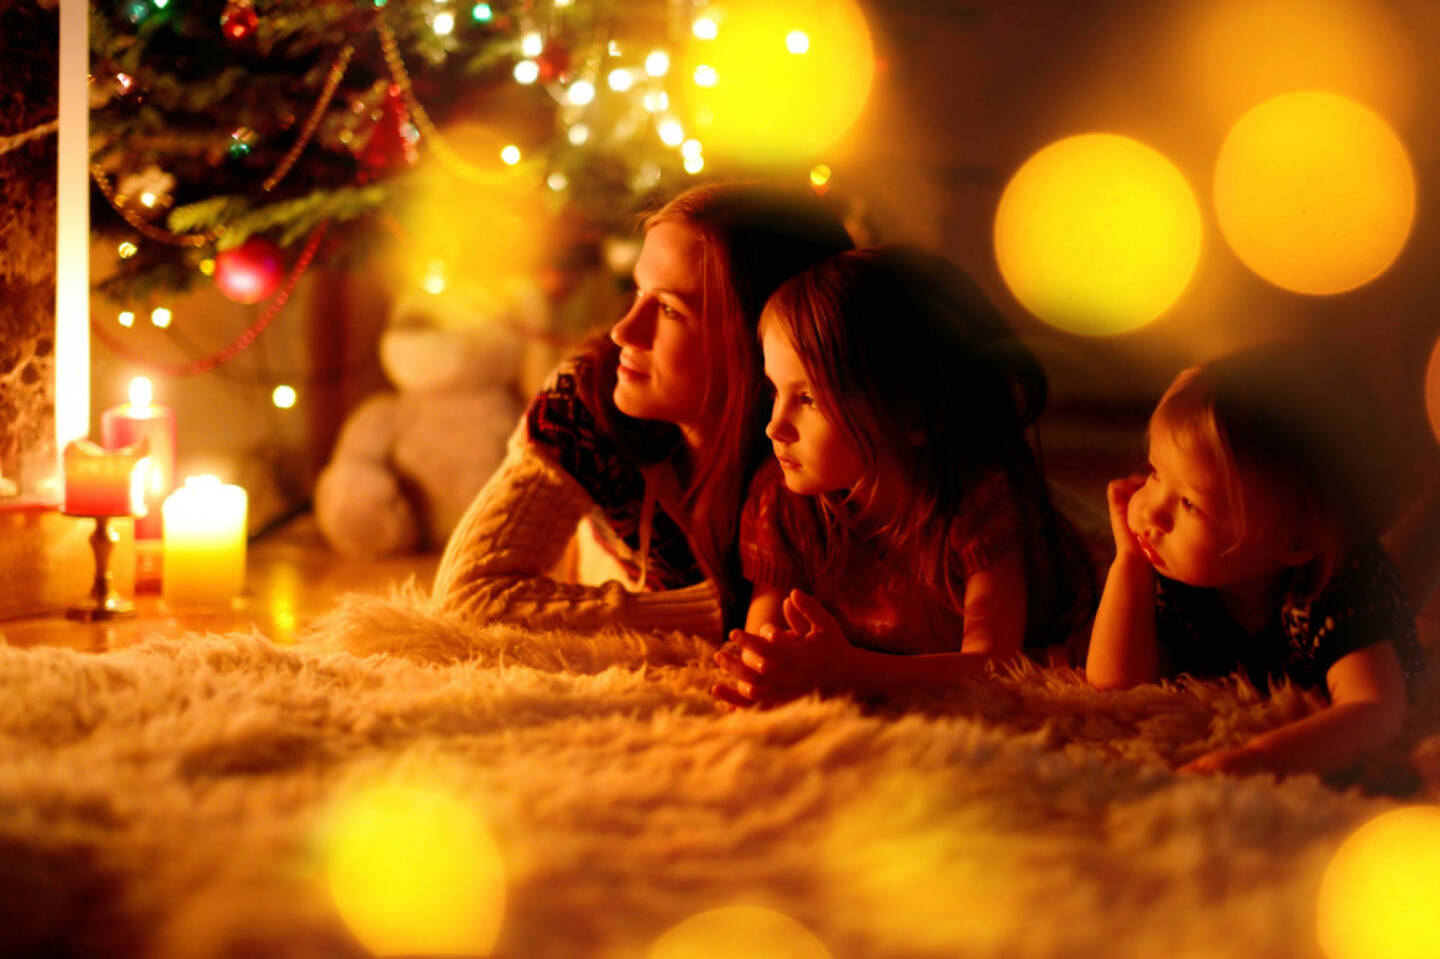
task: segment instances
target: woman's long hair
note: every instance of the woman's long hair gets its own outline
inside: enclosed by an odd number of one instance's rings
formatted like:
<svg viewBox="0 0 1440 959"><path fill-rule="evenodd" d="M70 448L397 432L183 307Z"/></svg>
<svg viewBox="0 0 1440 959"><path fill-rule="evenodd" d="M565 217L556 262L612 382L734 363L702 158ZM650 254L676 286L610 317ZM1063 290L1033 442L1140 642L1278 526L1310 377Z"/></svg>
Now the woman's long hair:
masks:
<svg viewBox="0 0 1440 959"><path fill-rule="evenodd" d="M645 231L660 223L681 223L701 240L700 292L708 313L701 327L706 355L717 356L719 373L706 381L701 416L706 442L693 465L683 494L690 518L687 532L698 561L717 581L731 614L740 600L741 579L734 547L742 501L750 475L769 450L763 431L768 414L756 328L766 300L781 283L804 268L854 245L837 214L816 195L750 183L717 183L692 188L645 217ZM675 454L683 442L678 426L629 417L614 406L619 347L599 335L587 344L594 372L583 397L603 430L641 462L658 462Z"/></svg>
<svg viewBox="0 0 1440 959"><path fill-rule="evenodd" d="M861 537L962 606L964 577L958 562L959 526L981 481L998 473L1005 478L1019 511L1018 537L1025 552L1029 609L1027 628L1030 645L1058 643L1089 616L1097 590L1079 535L1054 508L1037 457L1025 434L1044 406L1049 387L1042 367L972 280L946 260L909 247L883 247L842 253L792 278L772 296L761 325L776 324L796 349L823 410L861 452L865 472L856 489L814 497L782 496L784 532L822 573L839 568Z"/></svg>

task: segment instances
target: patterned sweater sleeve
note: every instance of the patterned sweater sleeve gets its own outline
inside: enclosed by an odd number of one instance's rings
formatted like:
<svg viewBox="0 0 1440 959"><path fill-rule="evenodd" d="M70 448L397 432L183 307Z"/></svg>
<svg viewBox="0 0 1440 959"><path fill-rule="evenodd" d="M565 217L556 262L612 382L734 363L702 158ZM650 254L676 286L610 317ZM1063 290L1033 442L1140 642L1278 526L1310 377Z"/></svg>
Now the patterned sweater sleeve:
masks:
<svg viewBox="0 0 1440 959"><path fill-rule="evenodd" d="M540 628L596 629L611 624L644 630L685 631L719 641L723 632L721 602L716 585L709 581L682 588L636 594L615 580L597 586L560 582L546 575L560 560L580 519L591 512L595 504L579 483L530 440L523 422L511 439L507 457L473 501L447 543L432 587L432 611L474 622L505 621Z"/></svg>

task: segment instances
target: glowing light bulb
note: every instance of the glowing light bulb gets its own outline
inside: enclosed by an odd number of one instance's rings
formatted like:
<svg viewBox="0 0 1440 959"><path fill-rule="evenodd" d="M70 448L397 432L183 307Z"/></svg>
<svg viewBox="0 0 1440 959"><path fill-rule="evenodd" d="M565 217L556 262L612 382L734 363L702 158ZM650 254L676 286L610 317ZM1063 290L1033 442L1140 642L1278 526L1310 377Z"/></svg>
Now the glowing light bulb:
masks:
<svg viewBox="0 0 1440 959"><path fill-rule="evenodd" d="M167 328L171 323L173 317L172 313L168 308L160 307L153 310L151 314L151 321L153 325L159 328Z"/></svg>
<svg viewBox="0 0 1440 959"><path fill-rule="evenodd" d="M697 66L694 72L693 77L695 84L702 87L714 87L718 81L718 76L714 67L707 64L702 64Z"/></svg>
<svg viewBox="0 0 1440 959"><path fill-rule="evenodd" d="M140 196L140 201L142 205L148 208L152 208L158 200L156 194L150 191L144 191Z"/></svg>
<svg viewBox="0 0 1440 959"><path fill-rule="evenodd" d="M668 72L670 64L670 56L665 50L652 50L647 56L644 65L647 74L653 77L659 77L664 75Z"/></svg>
<svg viewBox="0 0 1440 959"><path fill-rule="evenodd" d="M206 276L212 276L215 271L215 262L214 258L206 257L201 260L198 266L199 271Z"/></svg>
<svg viewBox="0 0 1440 959"><path fill-rule="evenodd" d="M490 22L493 18L493 9L489 3L476 3L471 10L471 16L474 21L479 22Z"/></svg>
<svg viewBox="0 0 1440 959"><path fill-rule="evenodd" d="M718 34L718 26L714 20L708 17L696 18L692 25L692 31L694 36L699 39L706 40L712 40L716 38Z"/></svg>
<svg viewBox="0 0 1440 959"><path fill-rule="evenodd" d="M622 68L617 68L609 73L607 80L609 87L616 92L624 92L628 90L633 86L634 80L634 76L629 70Z"/></svg>
<svg viewBox="0 0 1440 959"><path fill-rule="evenodd" d="M127 328L132 327L135 321L135 314L131 311L122 311L117 318L120 325Z"/></svg>
<svg viewBox="0 0 1440 959"><path fill-rule="evenodd" d="M674 118L661 121L657 128L657 132L663 143L672 147L680 145L685 138L683 126Z"/></svg>
<svg viewBox="0 0 1440 959"><path fill-rule="evenodd" d="M148 406L152 403L154 394L152 382L146 377L133 377L127 389L127 396L131 405L140 407Z"/></svg>
<svg viewBox="0 0 1440 959"><path fill-rule="evenodd" d="M686 172L693 175L699 173L705 167L705 162L702 156L695 154L696 155L684 157L683 166Z"/></svg>
<svg viewBox="0 0 1440 959"><path fill-rule="evenodd" d="M579 80L570 86L567 97L572 104L583 106L592 102L595 96L595 86L587 80Z"/></svg>
<svg viewBox="0 0 1440 959"><path fill-rule="evenodd" d="M294 388L284 383L275 387L271 396L273 405L280 409L288 409L293 408L297 400L297 394Z"/></svg>
<svg viewBox="0 0 1440 959"><path fill-rule="evenodd" d="M655 113L662 111L668 108L669 103L668 94L664 91L648 91L645 95L643 101L643 105L648 112Z"/></svg>
<svg viewBox="0 0 1440 959"><path fill-rule="evenodd" d="M580 123L576 123L570 127L567 133L567 138L570 143L577 146L582 145L588 141L590 134L590 129L586 124Z"/></svg>
<svg viewBox="0 0 1440 959"><path fill-rule="evenodd" d="M444 36L452 33L455 25L455 18L453 13L446 11L437 14L432 23L432 28L437 35Z"/></svg>
<svg viewBox="0 0 1440 959"><path fill-rule="evenodd" d="M694 156L700 156L703 151L703 147L699 140L692 138L688 138L681 145L680 151L682 155L687 158Z"/></svg>
<svg viewBox="0 0 1440 959"><path fill-rule="evenodd" d="M553 172L546 178L547 186L553 191L560 192L567 188L569 182L568 178L564 173L558 172Z"/></svg>
<svg viewBox="0 0 1440 959"><path fill-rule="evenodd" d="M832 175L832 169L824 163L815 165L810 172L810 181L813 187L823 187L827 185Z"/></svg>
<svg viewBox="0 0 1440 959"><path fill-rule="evenodd" d="M518 62L515 66L513 72L514 79L521 84L526 85L532 84L539 78L539 65L533 60L526 59Z"/></svg>
<svg viewBox="0 0 1440 959"><path fill-rule="evenodd" d="M801 30L793 30L786 35L785 41L787 50L792 54L799 55L807 53L810 48L810 39L807 33Z"/></svg>
<svg viewBox="0 0 1440 959"><path fill-rule="evenodd" d="M433 295L439 295L448 287L446 263L442 260L436 259L430 261L427 265L424 277L422 281L422 286L425 290Z"/></svg>
<svg viewBox="0 0 1440 959"><path fill-rule="evenodd" d="M123 241L117 248L117 253L121 259L127 259L133 257L138 251L138 247L133 243L129 241Z"/></svg>
<svg viewBox="0 0 1440 959"><path fill-rule="evenodd" d="M518 146L512 144L504 147L500 152L501 160L508 165L515 165L519 163L521 159L521 152Z"/></svg>
<svg viewBox="0 0 1440 959"><path fill-rule="evenodd" d="M544 45L542 36L537 32L529 32L522 37L521 46L521 50L523 55L528 58L533 58L539 56L543 50Z"/></svg>

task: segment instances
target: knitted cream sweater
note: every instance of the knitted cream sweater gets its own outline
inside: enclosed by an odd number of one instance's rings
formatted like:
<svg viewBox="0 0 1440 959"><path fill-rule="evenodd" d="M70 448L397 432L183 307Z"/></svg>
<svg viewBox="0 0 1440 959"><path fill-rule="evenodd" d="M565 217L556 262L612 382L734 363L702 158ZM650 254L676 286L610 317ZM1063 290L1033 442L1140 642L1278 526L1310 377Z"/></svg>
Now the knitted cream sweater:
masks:
<svg viewBox="0 0 1440 959"><path fill-rule="evenodd" d="M687 588L635 593L616 580L595 586L557 581L546 574L559 563L581 519L596 510L595 503L571 475L528 441L523 423L510 441L507 457L476 497L447 543L432 588L432 608L435 613L457 615L474 622L507 621L538 628L596 629L610 624L645 630L690 632L720 643L723 638L722 605L717 585L709 580Z"/></svg>

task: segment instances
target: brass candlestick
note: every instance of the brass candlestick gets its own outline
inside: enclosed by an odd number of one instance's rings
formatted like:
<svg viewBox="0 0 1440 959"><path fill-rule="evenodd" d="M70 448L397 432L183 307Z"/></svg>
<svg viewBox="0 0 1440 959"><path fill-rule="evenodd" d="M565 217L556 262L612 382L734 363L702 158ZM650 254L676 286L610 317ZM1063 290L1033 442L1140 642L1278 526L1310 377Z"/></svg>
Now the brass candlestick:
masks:
<svg viewBox="0 0 1440 959"><path fill-rule="evenodd" d="M110 516L94 516L96 527L89 539L94 557L95 575L87 604L70 607L66 613L67 618L85 621L102 621L135 616L134 605L114 590L113 577L109 562L112 551L119 538L118 534L109 524Z"/></svg>

